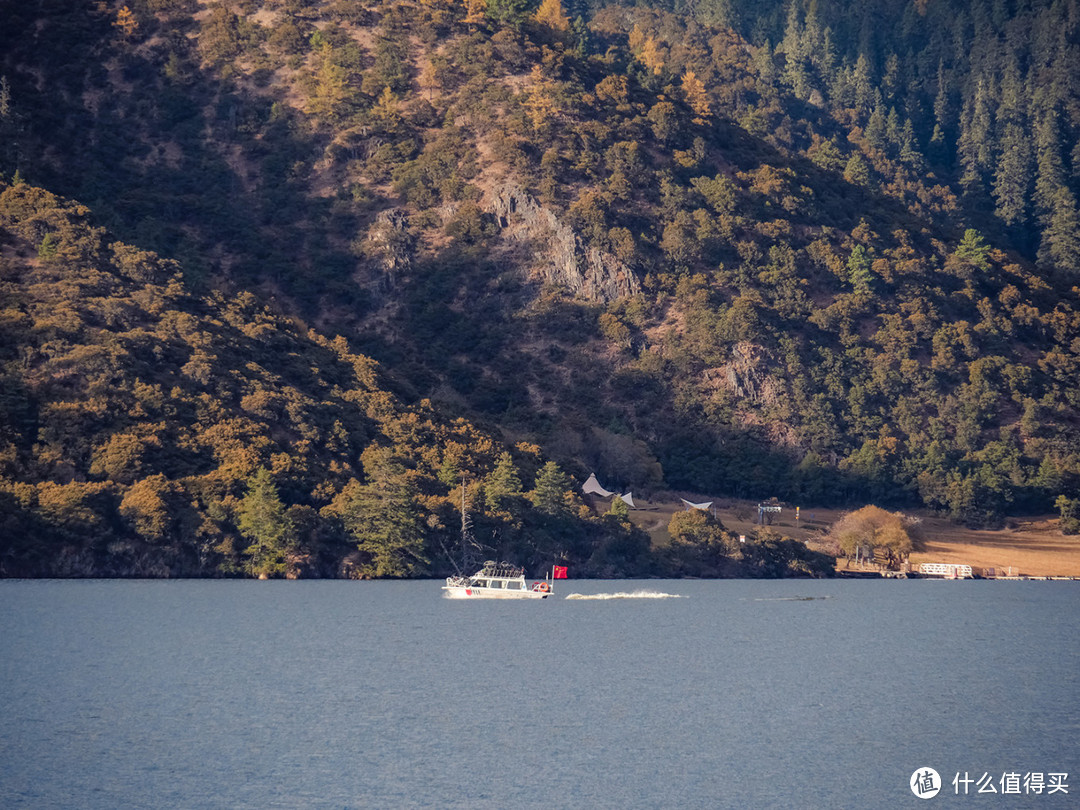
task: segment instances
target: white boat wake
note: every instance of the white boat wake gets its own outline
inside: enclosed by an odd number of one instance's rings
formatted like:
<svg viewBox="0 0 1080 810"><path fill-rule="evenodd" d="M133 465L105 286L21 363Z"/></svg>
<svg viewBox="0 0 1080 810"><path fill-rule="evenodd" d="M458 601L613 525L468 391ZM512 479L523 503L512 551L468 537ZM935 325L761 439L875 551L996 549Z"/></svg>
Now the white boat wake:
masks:
<svg viewBox="0 0 1080 810"><path fill-rule="evenodd" d="M655 599L684 598L680 595L648 590L639 590L631 592L599 593L600 594L584 594L574 593L568 594L565 598L569 600L601 600L624 599Z"/></svg>

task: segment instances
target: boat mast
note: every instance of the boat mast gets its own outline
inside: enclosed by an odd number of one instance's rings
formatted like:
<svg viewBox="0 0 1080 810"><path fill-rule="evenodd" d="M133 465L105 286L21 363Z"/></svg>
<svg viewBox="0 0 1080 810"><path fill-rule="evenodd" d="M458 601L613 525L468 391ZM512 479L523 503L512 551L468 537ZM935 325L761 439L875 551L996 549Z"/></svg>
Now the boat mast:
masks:
<svg viewBox="0 0 1080 810"><path fill-rule="evenodd" d="M467 506L465 480L463 476L461 488L461 546L463 570L467 575L476 570L478 565L482 562L482 548L473 535L471 517L468 512Z"/></svg>

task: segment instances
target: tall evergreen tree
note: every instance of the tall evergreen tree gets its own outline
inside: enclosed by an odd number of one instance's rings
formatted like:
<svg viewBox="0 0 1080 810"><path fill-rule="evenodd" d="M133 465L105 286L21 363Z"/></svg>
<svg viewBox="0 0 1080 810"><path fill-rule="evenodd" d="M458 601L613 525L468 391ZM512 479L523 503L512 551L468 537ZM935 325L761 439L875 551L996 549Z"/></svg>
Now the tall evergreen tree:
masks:
<svg viewBox="0 0 1080 810"><path fill-rule="evenodd" d="M555 462L549 460L540 471L537 476L534 488L528 495L538 510L550 515L562 514L566 512L565 496L569 488L568 479Z"/></svg>
<svg viewBox="0 0 1080 810"><path fill-rule="evenodd" d="M248 482L246 493L240 504L237 527L249 544L243 553L249 557L247 567L250 573L259 577L282 576L287 572L287 554L295 542L294 531L287 517L285 508L268 469L262 466Z"/></svg>
<svg viewBox="0 0 1080 810"><path fill-rule="evenodd" d="M529 0L487 0L486 11L488 19L500 24L517 30L521 29L529 15L531 7Z"/></svg>
<svg viewBox="0 0 1080 810"><path fill-rule="evenodd" d="M1045 228L1049 223L1053 213L1054 199L1057 189L1065 184L1065 171L1061 153L1059 133L1059 116L1055 106L1048 106L1037 119L1035 128L1036 148L1035 164L1036 169L1033 198L1034 209L1041 225Z"/></svg>
<svg viewBox="0 0 1080 810"><path fill-rule="evenodd" d="M1029 141L1017 123L1009 123L1001 140L1001 154L994 177L993 194L996 203L995 214L1007 225L1012 226L1021 224L1027 220L1027 208L1028 190L1030 186L1031 166Z"/></svg>
<svg viewBox="0 0 1080 810"><path fill-rule="evenodd" d="M901 135L900 151L899 155L902 162L917 172L925 170L925 162L916 142L912 121L909 117L905 122Z"/></svg>
<svg viewBox="0 0 1080 810"><path fill-rule="evenodd" d="M886 118L883 105L879 99L867 123L864 134L868 145L875 150L884 150L886 146Z"/></svg>
<svg viewBox="0 0 1080 810"><path fill-rule="evenodd" d="M964 236L954 252L954 256L977 270L984 272L989 269L989 254L991 249L983 237L977 230L969 228L965 230Z"/></svg>
<svg viewBox="0 0 1080 810"><path fill-rule="evenodd" d="M362 570L367 577L407 577L423 572L429 563L424 548L424 533L414 489L401 463L386 448L370 448L364 453L363 464L368 483L351 482L342 494L341 515L346 529L356 542L358 548L368 559Z"/></svg>
<svg viewBox="0 0 1080 810"><path fill-rule="evenodd" d="M863 245L856 245L852 251L847 264L848 276L856 294L863 295L870 293L874 276L871 270L871 263Z"/></svg>
<svg viewBox="0 0 1080 810"><path fill-rule="evenodd" d="M995 95L995 84L992 77L987 81L980 80L977 85L973 99L973 106L970 127L970 132L976 165L980 170L985 171L991 168L993 164L992 101Z"/></svg>
<svg viewBox="0 0 1080 810"><path fill-rule="evenodd" d="M807 57L800 15L800 0L790 0L784 36L780 46L785 58L783 78L785 82L792 90L796 97L804 100L809 94L809 82Z"/></svg>
<svg viewBox="0 0 1080 810"><path fill-rule="evenodd" d="M937 127L944 133L951 123L950 118L948 83L943 60L939 60L937 74L937 88L933 106L934 119Z"/></svg>
<svg viewBox="0 0 1080 810"><path fill-rule="evenodd" d="M509 500L522 495L522 483L516 466L511 455L506 451L499 456L494 469L485 481L484 491L487 508L493 510L502 510L507 508Z"/></svg>
<svg viewBox="0 0 1080 810"><path fill-rule="evenodd" d="M1067 187L1062 186L1055 192L1049 225L1044 231L1039 256L1040 262L1057 270L1075 277L1080 274L1080 212L1078 212L1076 198Z"/></svg>
<svg viewBox="0 0 1080 810"><path fill-rule="evenodd" d="M874 102L873 73L869 57L864 53L860 53L856 61L853 74L854 98L856 108L863 114L869 113Z"/></svg>
<svg viewBox="0 0 1080 810"><path fill-rule="evenodd" d="M860 152L854 152L849 159L844 170L844 176L847 181L853 184L869 188L874 186L873 177L866 161Z"/></svg>

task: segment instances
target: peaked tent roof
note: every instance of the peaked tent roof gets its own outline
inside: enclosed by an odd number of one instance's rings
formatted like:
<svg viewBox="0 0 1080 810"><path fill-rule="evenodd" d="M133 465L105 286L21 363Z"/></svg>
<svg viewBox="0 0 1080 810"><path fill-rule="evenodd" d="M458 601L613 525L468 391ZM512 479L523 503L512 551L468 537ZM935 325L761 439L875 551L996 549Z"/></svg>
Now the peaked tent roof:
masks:
<svg viewBox="0 0 1080 810"><path fill-rule="evenodd" d="M632 491L620 496L620 497L628 506L632 508L636 508L633 502L632 495Z"/></svg>
<svg viewBox="0 0 1080 810"><path fill-rule="evenodd" d="M604 489L599 483L594 473L592 472L582 488L585 493L596 494L602 497L609 497L616 493Z"/></svg>

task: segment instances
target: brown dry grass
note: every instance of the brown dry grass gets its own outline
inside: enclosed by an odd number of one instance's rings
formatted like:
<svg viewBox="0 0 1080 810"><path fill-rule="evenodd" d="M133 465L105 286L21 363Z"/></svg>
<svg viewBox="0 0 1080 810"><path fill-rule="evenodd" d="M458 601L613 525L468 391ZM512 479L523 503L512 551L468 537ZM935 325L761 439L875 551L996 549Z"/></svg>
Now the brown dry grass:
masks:
<svg viewBox="0 0 1080 810"><path fill-rule="evenodd" d="M975 530L941 518L924 516L921 525L925 539L923 549L910 555L912 564L927 562L965 564L980 569L994 568L998 575L1008 574L1028 576L1061 576L1080 577L1080 536L1062 536L1057 518L1047 517L1009 519L1007 528L996 530ZM781 534L805 541L813 548L820 548L827 528L847 511L806 507L800 508L800 521L794 519L794 508L785 506L771 527ZM631 513L633 522L649 533L655 545L665 545L669 540L667 526L673 513L683 508L680 497L696 502L705 501L706 497L681 493L658 493L651 502L635 498L639 509ZM749 535L755 528L756 502L722 499L714 502L717 516L728 530ZM608 507L605 502L597 505L603 511ZM842 570L845 564L841 559L837 567Z"/></svg>
<svg viewBox="0 0 1080 810"><path fill-rule="evenodd" d="M1056 518L1014 520L1011 528L1000 530L972 530L938 519L927 519L927 538L923 550L912 554L911 563L934 562L966 564L981 568L994 568L999 576L1011 567L1013 575L1044 576L1080 576L1080 536L1061 535Z"/></svg>

